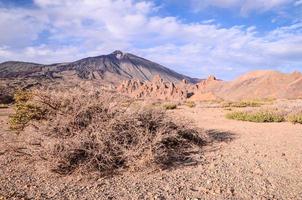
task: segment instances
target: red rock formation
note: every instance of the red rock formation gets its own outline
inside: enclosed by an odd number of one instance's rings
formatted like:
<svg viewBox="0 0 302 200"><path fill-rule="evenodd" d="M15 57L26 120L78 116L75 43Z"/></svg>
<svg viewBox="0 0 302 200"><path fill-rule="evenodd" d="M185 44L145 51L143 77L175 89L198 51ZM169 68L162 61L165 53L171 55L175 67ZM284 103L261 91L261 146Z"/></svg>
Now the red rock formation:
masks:
<svg viewBox="0 0 302 200"><path fill-rule="evenodd" d="M142 82L138 80L128 80L123 82L117 89L118 91L128 95L135 98L149 98L163 100L184 100L188 99L196 101L214 100L219 99L213 93L206 91L207 86L211 84L218 82L215 77L211 76L206 80L201 81L199 84L194 85L187 82L189 81L184 80L177 84L175 84L172 82L164 82L162 78L157 74L152 81Z"/></svg>
<svg viewBox="0 0 302 200"><path fill-rule="evenodd" d="M202 81L195 85L194 90L193 88L192 93L194 93L190 99L190 100L195 101L204 101L219 100L220 98L215 95L212 91L212 88L215 87L221 83L221 81L217 80L215 76L212 75L208 77L208 79Z"/></svg>
<svg viewBox="0 0 302 200"><path fill-rule="evenodd" d="M129 80L122 82L122 83L117 89L118 91L133 97L136 98L148 98L164 100L184 100L186 99L188 95L187 91L183 88L176 85L172 82L164 82L162 78L161 77L157 75L152 81L142 82L141 82L137 80ZM184 82L181 83L184 84Z"/></svg>

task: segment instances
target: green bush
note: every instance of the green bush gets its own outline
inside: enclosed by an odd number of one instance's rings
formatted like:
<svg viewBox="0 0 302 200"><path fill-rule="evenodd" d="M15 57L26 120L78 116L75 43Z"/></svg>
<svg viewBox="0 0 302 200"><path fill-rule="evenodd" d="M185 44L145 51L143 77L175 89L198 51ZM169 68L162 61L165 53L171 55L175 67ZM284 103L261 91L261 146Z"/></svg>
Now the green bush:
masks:
<svg viewBox="0 0 302 200"><path fill-rule="evenodd" d="M287 119L288 121L294 123L294 124L297 123L302 124L302 113L298 114L296 114L288 116Z"/></svg>
<svg viewBox="0 0 302 200"><path fill-rule="evenodd" d="M12 115L11 115L9 120L10 128L14 130L23 130L30 121L35 120L41 120L45 114L46 111L44 110L39 106L30 101L33 97L33 93L26 91L19 91L14 94L15 103L14 107L15 111L16 112Z"/></svg>
<svg viewBox="0 0 302 200"><path fill-rule="evenodd" d="M168 110L172 110L177 108L177 105L172 103L168 104L165 104L163 105L164 109Z"/></svg>
<svg viewBox="0 0 302 200"><path fill-rule="evenodd" d="M258 122L258 123L271 122L283 122L285 119L283 115L279 114L274 112L268 111L251 112L252 113L239 111L235 112L227 113L226 118L231 119L243 121Z"/></svg>

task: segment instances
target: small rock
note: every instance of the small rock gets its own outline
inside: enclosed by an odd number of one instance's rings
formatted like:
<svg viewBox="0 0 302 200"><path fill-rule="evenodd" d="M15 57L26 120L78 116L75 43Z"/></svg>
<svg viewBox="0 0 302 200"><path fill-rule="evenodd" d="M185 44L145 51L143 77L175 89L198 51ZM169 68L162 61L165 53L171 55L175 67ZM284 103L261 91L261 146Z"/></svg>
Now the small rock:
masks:
<svg viewBox="0 0 302 200"><path fill-rule="evenodd" d="M235 191L235 189L233 188L229 188L228 193L234 195Z"/></svg>
<svg viewBox="0 0 302 200"><path fill-rule="evenodd" d="M194 188L191 188L189 189L196 192L199 191L198 189Z"/></svg>

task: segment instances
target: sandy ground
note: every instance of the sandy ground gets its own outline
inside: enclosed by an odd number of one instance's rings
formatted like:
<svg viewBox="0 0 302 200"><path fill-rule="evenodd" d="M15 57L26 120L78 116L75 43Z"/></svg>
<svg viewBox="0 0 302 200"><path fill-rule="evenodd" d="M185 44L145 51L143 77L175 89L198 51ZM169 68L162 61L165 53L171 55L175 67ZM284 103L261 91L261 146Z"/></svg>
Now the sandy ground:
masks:
<svg viewBox="0 0 302 200"><path fill-rule="evenodd" d="M302 125L295 125L288 123L271 123L263 124L228 120L224 118L226 111L221 108L211 108L199 104L196 108L181 107L169 113L173 116L191 120L197 126L208 130L209 134L217 138L215 143L205 149L203 162L194 166L182 166L176 169L170 170L129 173L104 178L92 175L88 178L80 176L76 177L61 177L48 171L41 161L31 157L26 151L20 138L8 130L7 117L11 109L0 109L0 199L302 199Z"/></svg>

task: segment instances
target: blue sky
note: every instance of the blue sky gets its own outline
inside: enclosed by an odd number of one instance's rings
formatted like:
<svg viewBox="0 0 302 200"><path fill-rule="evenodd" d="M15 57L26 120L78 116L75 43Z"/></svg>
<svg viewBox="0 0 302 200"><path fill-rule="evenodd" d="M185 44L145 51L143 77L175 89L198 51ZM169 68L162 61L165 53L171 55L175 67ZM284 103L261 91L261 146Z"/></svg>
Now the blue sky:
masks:
<svg viewBox="0 0 302 200"><path fill-rule="evenodd" d="M251 70L264 69L272 69L287 72L302 71L302 0L160 0L0 0L0 62L10 60L17 60L46 63L73 61L85 57L107 54L117 49L139 55L190 76L202 78L212 74L220 78L228 80Z"/></svg>

